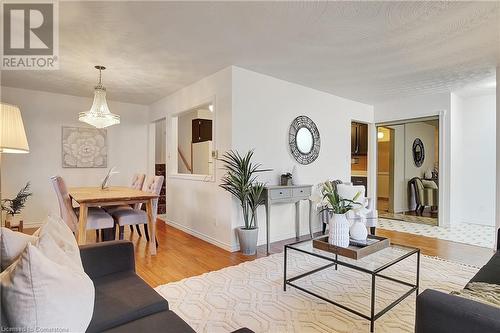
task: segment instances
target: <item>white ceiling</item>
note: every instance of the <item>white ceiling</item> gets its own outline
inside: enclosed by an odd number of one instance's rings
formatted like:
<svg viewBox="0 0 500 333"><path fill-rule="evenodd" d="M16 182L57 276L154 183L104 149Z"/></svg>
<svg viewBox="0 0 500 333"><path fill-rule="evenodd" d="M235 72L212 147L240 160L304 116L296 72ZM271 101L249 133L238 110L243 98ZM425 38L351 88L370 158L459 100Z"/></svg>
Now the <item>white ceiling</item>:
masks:
<svg viewBox="0 0 500 333"><path fill-rule="evenodd" d="M149 104L189 84L230 65L235 65L345 97L372 104L390 98L453 90L491 76L500 60L500 2L309 2L196 2L60 2L60 71L3 71L1 85L91 97L97 74L93 66L99 64L107 66L103 79L110 99L145 104Z"/></svg>

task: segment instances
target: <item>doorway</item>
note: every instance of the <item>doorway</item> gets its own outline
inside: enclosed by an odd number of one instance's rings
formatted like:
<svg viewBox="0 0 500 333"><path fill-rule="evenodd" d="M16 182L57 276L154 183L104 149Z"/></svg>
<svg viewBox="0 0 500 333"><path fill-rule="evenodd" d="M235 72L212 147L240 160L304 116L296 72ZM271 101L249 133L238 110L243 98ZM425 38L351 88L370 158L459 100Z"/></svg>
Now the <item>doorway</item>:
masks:
<svg viewBox="0 0 500 333"><path fill-rule="evenodd" d="M369 191L368 186L368 150L369 144L368 140L369 134L369 129L367 124L353 121L351 124L351 181L353 185L363 185L365 188L365 195L368 195Z"/></svg>
<svg viewBox="0 0 500 333"><path fill-rule="evenodd" d="M166 211L166 176L167 172L166 163L166 119L164 118L154 122L152 125L153 129L153 138L152 138L154 149L154 174L157 176L164 176L164 181L160 193L158 201L158 208L157 210L158 218L164 218Z"/></svg>
<svg viewBox="0 0 500 333"><path fill-rule="evenodd" d="M379 212L379 217L389 219L435 226L438 226L439 195L439 117L432 117L377 125L377 208Z"/></svg>

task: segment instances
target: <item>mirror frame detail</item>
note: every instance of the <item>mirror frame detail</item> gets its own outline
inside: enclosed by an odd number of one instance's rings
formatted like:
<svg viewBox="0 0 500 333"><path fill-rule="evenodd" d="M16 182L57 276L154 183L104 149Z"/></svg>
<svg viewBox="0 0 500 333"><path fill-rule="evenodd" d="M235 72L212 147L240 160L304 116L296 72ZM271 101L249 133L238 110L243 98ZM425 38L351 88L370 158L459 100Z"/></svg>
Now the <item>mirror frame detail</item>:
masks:
<svg viewBox="0 0 500 333"><path fill-rule="evenodd" d="M305 165L309 164L315 161L319 155L321 143L320 136L319 132L315 123L308 117L303 115L295 118L290 126L289 131L289 144L290 150L292 155L298 163ZM312 142L311 149L306 153L302 152L299 148L297 142L297 135L301 129L306 128L312 136Z"/></svg>

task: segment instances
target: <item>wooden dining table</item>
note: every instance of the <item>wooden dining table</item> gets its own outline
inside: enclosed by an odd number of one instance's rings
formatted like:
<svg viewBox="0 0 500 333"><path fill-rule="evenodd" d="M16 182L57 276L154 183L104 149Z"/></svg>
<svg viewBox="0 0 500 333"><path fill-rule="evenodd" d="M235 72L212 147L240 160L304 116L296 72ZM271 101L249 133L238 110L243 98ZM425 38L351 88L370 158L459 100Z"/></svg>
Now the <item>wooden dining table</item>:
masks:
<svg viewBox="0 0 500 333"><path fill-rule="evenodd" d="M111 187L104 189L97 187L73 187L68 190L70 197L80 205L79 212L79 219L77 237L78 244L82 245L86 243L86 228L88 209L90 207L96 207L120 205L128 205L138 203L145 203L148 220L148 228L151 234L150 241L150 253L156 256L156 223L153 212L153 200L159 197L156 194L126 187Z"/></svg>

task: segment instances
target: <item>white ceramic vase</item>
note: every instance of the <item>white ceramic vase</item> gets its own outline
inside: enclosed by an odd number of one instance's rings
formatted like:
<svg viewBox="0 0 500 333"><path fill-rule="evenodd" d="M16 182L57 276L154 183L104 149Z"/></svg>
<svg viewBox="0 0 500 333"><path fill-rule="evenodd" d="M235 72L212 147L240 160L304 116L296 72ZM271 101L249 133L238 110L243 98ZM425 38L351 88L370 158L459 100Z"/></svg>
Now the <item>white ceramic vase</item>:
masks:
<svg viewBox="0 0 500 333"><path fill-rule="evenodd" d="M330 244L341 247L349 247L349 228L350 226L345 214L333 214L333 215L329 222L329 235L328 240Z"/></svg>
<svg viewBox="0 0 500 333"><path fill-rule="evenodd" d="M354 222L350 228L350 237L355 240L361 241L367 239L368 232L366 226L367 225L363 222L364 221L359 219L355 221Z"/></svg>

